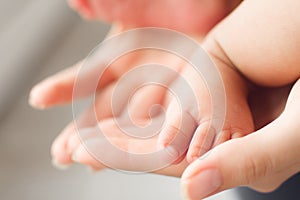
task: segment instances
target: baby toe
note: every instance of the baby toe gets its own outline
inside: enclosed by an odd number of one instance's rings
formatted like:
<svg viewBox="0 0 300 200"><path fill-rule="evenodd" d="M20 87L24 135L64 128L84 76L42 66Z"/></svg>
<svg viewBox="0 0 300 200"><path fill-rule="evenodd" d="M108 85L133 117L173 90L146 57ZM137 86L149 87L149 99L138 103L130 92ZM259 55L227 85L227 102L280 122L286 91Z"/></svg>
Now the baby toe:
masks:
<svg viewBox="0 0 300 200"><path fill-rule="evenodd" d="M195 132L192 140L189 147L187 154L187 161L190 163L197 159L198 158L212 148L213 144L214 141L216 136L216 132L214 128L212 127L211 126L209 122L203 122L205 123L201 123L197 128Z"/></svg>

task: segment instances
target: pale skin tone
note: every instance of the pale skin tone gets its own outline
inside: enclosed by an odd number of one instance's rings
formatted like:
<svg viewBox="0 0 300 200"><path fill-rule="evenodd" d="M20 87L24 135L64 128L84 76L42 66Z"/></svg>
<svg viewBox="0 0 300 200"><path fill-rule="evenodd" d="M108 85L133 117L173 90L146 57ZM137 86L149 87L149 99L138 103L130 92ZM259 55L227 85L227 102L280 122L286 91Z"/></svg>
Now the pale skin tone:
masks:
<svg viewBox="0 0 300 200"><path fill-rule="evenodd" d="M187 0L183 2L179 0L163 0L165 1L155 0L150 1L144 0L137 1L135 0L115 1L99 0L68 0L71 6L76 10L84 17L88 19L99 19L111 23L119 23L124 25L127 27L152 27L150 26L168 28L178 30L182 32L189 33L205 34L217 23L235 8L241 1L239 0L200 0L202 1L194 0Z"/></svg>
<svg viewBox="0 0 300 200"><path fill-rule="evenodd" d="M300 75L300 36L300 18L297 13L300 7L300 2L293 0L283 2L278 0L266 1L253 0L244 2L228 17L214 28L205 39L203 44L217 64L223 79L227 97L226 127L220 135L220 139L213 146L218 145L209 156L202 160L197 160L187 167L188 163L194 160L212 146L200 152L205 141L206 131L200 128L195 132L193 141L190 145L186 158L178 165L171 166L158 172L164 174L179 176L186 167L182 180L182 186L190 199L199 199L235 186L246 185L261 191L270 191L276 188L286 179L299 171L299 129L298 120L300 112L298 104L300 100L300 85L298 80ZM282 115L269 125L243 138L239 138L253 131L254 125L247 101L248 93L252 94L258 85L270 87L295 84L293 90L290 94L288 103ZM110 94L114 81L122 74L137 63L147 62L147 59L156 59L162 63L180 68L182 74L190 79L200 99L205 99L206 91L201 85L201 80L194 79L188 66L168 55L158 56L145 57L146 51L132 55L117 62L127 65L126 69L115 67L114 76L107 75L107 86L100 89L100 94L97 100L96 109L103 111L110 99ZM71 100L72 87L76 70L74 69L52 77L35 88L32 93L31 102L38 107L48 107L67 102ZM52 154L56 161L63 164L68 164L72 162L72 154L76 154L76 161L90 166L96 169L103 169L102 165L91 157L80 145L71 124L58 138L53 145ZM166 101L162 98L147 100L142 97L158 92L159 88L145 88L137 99L134 106L130 108L136 118L147 119L149 106L155 103L163 104L168 109L172 108L172 98ZM124 149L128 148L142 151L138 143L120 135L113 131L115 126L109 119L112 113L107 109L99 114L98 119L108 119L99 123L110 131L110 136L115 143ZM193 181L192 177L210 168L221 177L220 185L212 191L204 191L200 193L196 189L200 183ZM268 99L262 98L251 107L256 127L260 127L273 119L279 113L282 102L278 102L270 109L275 112L265 113L259 113L259 109L255 109ZM81 127L93 127L97 122L89 120L90 111L87 111L81 121ZM172 137L172 131L166 131L157 139L167 146ZM210 110L201 109L201 116L194 116L196 123L195 127L201 125L201 120L210 114ZM194 29L177 25L176 26L194 36L199 32L198 27ZM146 151L155 147L157 142L154 140L143 146ZM289 88L271 92L277 98ZM122 19L118 21L131 21L130 26L134 27L135 22L128 19ZM225 143L219 144L232 138L238 138ZM171 120L170 124L176 127L176 123ZM164 97L162 89L160 97ZM227 163L228 155L231 159ZM144 109L139 108L144 104ZM203 32L207 31L203 28ZM93 138L92 134L89 138Z"/></svg>

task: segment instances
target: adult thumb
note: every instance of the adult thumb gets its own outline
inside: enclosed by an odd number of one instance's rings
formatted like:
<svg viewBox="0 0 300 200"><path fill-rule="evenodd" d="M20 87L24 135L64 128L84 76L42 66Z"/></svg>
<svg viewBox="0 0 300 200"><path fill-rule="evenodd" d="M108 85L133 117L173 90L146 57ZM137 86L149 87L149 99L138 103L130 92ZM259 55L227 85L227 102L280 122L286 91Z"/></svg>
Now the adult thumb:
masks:
<svg viewBox="0 0 300 200"><path fill-rule="evenodd" d="M279 118L267 126L254 133L243 138L234 139L218 146L194 162L187 168L183 174L181 184L183 193L186 199L197 200L207 197L224 190L238 186L249 186L257 190L265 192L271 191L277 188L285 180L300 170L298 158L299 158L299 134L295 134L295 129L289 128L291 120L286 120L284 116Z"/></svg>

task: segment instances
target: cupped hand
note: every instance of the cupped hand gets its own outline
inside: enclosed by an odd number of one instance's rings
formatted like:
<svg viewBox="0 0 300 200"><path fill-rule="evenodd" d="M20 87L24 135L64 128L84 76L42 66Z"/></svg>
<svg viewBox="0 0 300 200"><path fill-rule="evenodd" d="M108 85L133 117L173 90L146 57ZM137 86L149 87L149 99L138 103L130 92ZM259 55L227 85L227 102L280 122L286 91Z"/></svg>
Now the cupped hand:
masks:
<svg viewBox="0 0 300 200"><path fill-rule="evenodd" d="M70 124L56 140L53 145L52 152L54 163L67 165L74 161L91 165L94 169L97 162L89 163L85 162L87 155L82 153L85 149L79 147L87 147L86 140L93 141L91 145L100 147L92 153L105 156L102 137L101 139L95 134L98 125L102 127L102 132L115 141L127 141L134 146L139 143L122 133L115 120L122 121L123 126L134 128L135 124L130 124L127 119L119 116L129 109L131 117L143 124L147 124L147 120L159 122L155 125L159 128L160 148L171 148L178 153L177 158L157 158L166 161L158 167L151 167L155 170L180 161L184 158L184 154L189 146L191 138L194 137L194 142L190 145L188 161L190 162L212 147L228 140L238 131L238 137L251 132L253 128L251 114L247 104L243 83L241 79L232 69L226 68L220 69L226 90L226 100L219 99L215 109L221 109L225 107L222 102L227 102L227 109L223 117L222 112L216 116L211 116L210 93L216 91L208 91L202 76L187 62L172 54L162 51L157 52L153 50L135 51L126 55L106 66L106 58L101 56L111 53L105 51L104 45L82 65L83 72L77 67L72 70L68 70L45 80L34 88L31 93L31 104L40 107L47 107L66 102L94 94L94 91L89 89L98 78L99 72L104 71L97 86L98 94L95 103L74 122ZM166 109L166 124L162 119L163 112L158 112L155 116L149 116L149 110L154 105L159 105ZM131 93L130 88L135 89L141 86L134 83L136 82L144 85L147 81L153 83L150 86L139 88L137 93L131 100L128 108L126 101L127 96ZM121 43L134 43L139 41L138 35L134 33L134 37L126 37L126 41L121 41L124 37L114 39L121 50ZM217 121L226 120L226 126L220 127L214 127L214 133L208 131L210 123L210 117ZM209 83L222 94L222 81L214 76ZM184 47L185 55L192 56L195 49L200 47L193 42L190 48ZM159 64L156 71L152 68L133 68L142 64L149 64L149 62ZM183 44L183 40L168 37L170 44L179 43ZM80 142L76 132L86 128ZM150 129L144 128L139 131L139 136L144 133L151 134ZM121 87L117 97L111 94L116 87ZM203 63L204 67L209 65L209 71L214 67L212 62ZM120 107L120 115L112 112L116 107ZM176 94L174 98L167 92L168 88ZM237 107L244 111L242 115L235 111ZM76 81L80 80L80 90L79 95ZM115 105L110 105L117 98L119 102ZM216 68L215 75L220 76ZM197 127L198 134L193 135ZM109 50L116 51L111 46ZM145 140L140 140L141 146ZM235 80L235 85L230 84ZM125 103L120 100L125 98ZM129 149L123 149L124 153ZM140 149L139 153L145 153ZM130 75L134 71L138 72ZM93 117L94 113L98 116ZM97 140L98 145L94 144ZM80 76L77 71L81 72Z"/></svg>
<svg viewBox="0 0 300 200"><path fill-rule="evenodd" d="M97 92L97 96L94 103L76 119L76 121L70 123L54 141L52 147L53 162L57 165L68 165L73 163L74 159L72 159L73 153L75 147L73 137L77 137L77 130L88 128L96 126L99 122L107 119L114 118L111 104L113 91L117 85L120 78L127 72L135 67L149 62L167 66L172 66L172 72L180 71L182 60L176 56L165 52L146 49L141 51L134 51L122 56L113 62L108 66L103 65L101 61L94 63L84 63L91 66L82 66L88 69L80 78L84 83L89 83L99 71L103 70L104 72L96 89L97 91L92 91L83 89L79 96L73 97L74 86L83 61L74 66L44 80L33 88L30 95L30 104L35 107L43 109L62 104L70 103L78 98L83 98L92 95ZM155 85L149 85L140 89L131 101L130 112L130 117L134 119L139 119L145 123L150 118L149 113L150 108L156 104L164 106L168 100L165 98L166 92L166 88ZM108 38L125 30L119 27L115 27ZM170 76L164 75L160 75L160 79L165 82L172 81ZM118 41L121 43L135 43L137 38L132 38L125 41ZM124 142L129 138L121 137L115 141L120 140ZM110 132L108 137L116 137L116 133ZM125 94L128 89L129 86L124 88ZM96 118L92 117L96 114Z"/></svg>
<svg viewBox="0 0 300 200"><path fill-rule="evenodd" d="M259 130L252 135L240 139L236 139L225 143L219 146L209 153L208 156L194 162L186 171L183 176L182 185L189 198L193 199L201 198L232 187L243 185L247 185L261 191L269 191L275 188L281 183L299 170L299 155L297 154L299 147L299 138L297 132L297 121L295 121L300 114L295 102L299 101L299 80L289 97L289 102L285 110L281 116L269 125ZM31 103L38 107L47 107L72 101L73 84L75 80L77 67L56 75L37 86L31 93ZM103 112L96 113L99 120L111 117L111 111L108 105L111 100L111 94L116 80L131 67L116 67L115 70L108 71L104 83L105 86L99 87L99 95L95 104L78 120L80 128L95 126L97 121L91 121L90 116L93 111L93 107ZM74 138L75 130L74 124L71 123L63 132L54 143L52 150L53 155L56 161L63 164L68 164L73 162L70 149L78 138ZM270 106L270 113L260 113L258 108L266 99L258 97L254 99L252 109L257 111L257 117L253 118L259 127L272 120L276 114L272 109L282 105L280 101ZM155 140L141 147L136 141L131 142L128 138L116 137L111 134L112 141L126 150L128 143L134 144L129 148L145 151L150 151L154 149ZM179 176L187 165L184 159L179 165L170 167L158 172L161 173L175 176ZM73 158L73 159L101 170L104 166L87 155L82 156L78 155ZM162 89L158 99L148 99L148 101L143 100L143 104L151 105L160 103L166 92ZM124 59L121 65L132 66L132 62L140 62L139 55ZM136 110L137 116L147 120L149 107L145 106L145 110ZM144 91L150 96L153 94L153 89ZM226 162L229 154L234 161ZM206 180L207 180L201 189L202 181ZM107 127L112 126L107 122ZM239 162L238 166L234 165Z"/></svg>

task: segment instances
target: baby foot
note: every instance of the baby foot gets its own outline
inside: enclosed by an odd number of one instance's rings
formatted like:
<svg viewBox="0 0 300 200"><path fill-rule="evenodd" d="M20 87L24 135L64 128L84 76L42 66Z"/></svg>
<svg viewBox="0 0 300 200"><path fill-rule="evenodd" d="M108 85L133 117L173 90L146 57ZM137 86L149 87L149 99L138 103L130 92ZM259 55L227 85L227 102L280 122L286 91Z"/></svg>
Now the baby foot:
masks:
<svg viewBox="0 0 300 200"><path fill-rule="evenodd" d="M202 78L190 65L186 65L182 73L182 77L189 83L189 88L182 86L182 81L175 81L171 87L174 91L178 91L179 98L172 98L167 110L165 126L160 134L158 143L160 147L166 147L171 145L180 152L185 145L178 143L175 138L180 134L184 134L187 139L193 137L187 152L187 159L189 163L193 161L215 146L228 140L235 138L241 137L253 131L254 127L252 117L247 100L247 90L246 83L236 70L229 67L224 63L216 58L212 57L219 70L222 79L224 90L221 86L213 91L207 90L213 82L209 82ZM224 98L215 99L219 96L213 94L218 93L222 96L222 91ZM187 91L192 89L191 94ZM188 140L180 142L184 143ZM187 117L191 120L186 120Z"/></svg>

